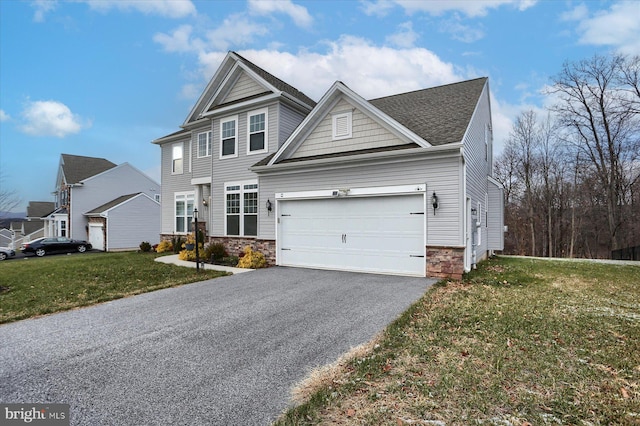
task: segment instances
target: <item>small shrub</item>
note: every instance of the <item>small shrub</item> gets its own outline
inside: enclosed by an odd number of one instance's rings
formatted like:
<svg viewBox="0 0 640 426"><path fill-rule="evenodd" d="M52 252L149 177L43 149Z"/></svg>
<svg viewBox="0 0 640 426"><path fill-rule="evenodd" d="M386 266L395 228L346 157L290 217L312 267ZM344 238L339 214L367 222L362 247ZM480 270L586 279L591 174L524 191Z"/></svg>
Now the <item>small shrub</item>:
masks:
<svg viewBox="0 0 640 426"><path fill-rule="evenodd" d="M173 251L173 246L172 241L168 240L163 240L158 244L156 248L156 252L159 253L169 252Z"/></svg>
<svg viewBox="0 0 640 426"><path fill-rule="evenodd" d="M146 241L144 241L139 245L140 251L145 252L150 252L152 247L150 243Z"/></svg>
<svg viewBox="0 0 640 426"><path fill-rule="evenodd" d="M208 260L213 261L221 261L223 258L228 256L228 254L223 243L209 243L205 248L203 257Z"/></svg>
<svg viewBox="0 0 640 426"><path fill-rule="evenodd" d="M175 254L178 254L182 248L182 246L184 243L184 239L180 236L174 236L171 241L172 247L172 249Z"/></svg>
<svg viewBox="0 0 640 426"><path fill-rule="evenodd" d="M196 253L195 248L192 250L187 250L185 249L180 251L178 256L179 260L191 261L195 261L196 259ZM204 250L202 243L199 243L198 246L199 256L201 261L205 260L205 259L202 254L203 254Z"/></svg>
<svg viewBox="0 0 640 426"><path fill-rule="evenodd" d="M267 266L265 258L263 254L257 251L252 250L251 246L247 246L244 250L244 256L240 258L237 267L241 268L245 268L254 269L263 268Z"/></svg>

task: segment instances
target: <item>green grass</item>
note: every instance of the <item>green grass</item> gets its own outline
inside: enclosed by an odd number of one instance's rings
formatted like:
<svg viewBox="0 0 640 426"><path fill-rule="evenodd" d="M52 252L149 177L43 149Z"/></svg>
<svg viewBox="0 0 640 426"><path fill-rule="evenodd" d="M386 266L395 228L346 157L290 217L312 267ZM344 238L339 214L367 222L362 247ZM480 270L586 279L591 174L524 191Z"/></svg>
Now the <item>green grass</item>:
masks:
<svg viewBox="0 0 640 426"><path fill-rule="evenodd" d="M155 262L156 254L129 252L119 253L92 253L68 256L61 255L39 258L14 259L0 262L0 323L10 322L31 317L75 308L160 289L223 276L225 272L202 270L198 274L195 269L175 266Z"/></svg>
<svg viewBox="0 0 640 426"><path fill-rule="evenodd" d="M317 384L308 401L283 415L277 425L332 424L392 425L433 424L458 425L480 424L499 425L640 425L640 266L622 266L509 258L499 258L485 262L460 283L440 282L386 330L378 345L364 356L354 358L327 382Z"/></svg>

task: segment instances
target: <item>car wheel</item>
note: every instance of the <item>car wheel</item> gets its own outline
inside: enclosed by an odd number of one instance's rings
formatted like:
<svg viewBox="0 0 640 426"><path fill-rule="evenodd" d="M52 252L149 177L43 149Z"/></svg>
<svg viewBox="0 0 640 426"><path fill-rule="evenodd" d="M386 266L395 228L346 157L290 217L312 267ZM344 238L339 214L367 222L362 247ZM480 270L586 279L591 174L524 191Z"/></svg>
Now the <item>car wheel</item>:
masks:
<svg viewBox="0 0 640 426"><path fill-rule="evenodd" d="M0 252L0 261L5 260L7 258L7 254L3 252Z"/></svg>
<svg viewBox="0 0 640 426"><path fill-rule="evenodd" d="M40 248L35 251L36 256L41 257L45 255L46 253L46 251L42 248Z"/></svg>
<svg viewBox="0 0 640 426"><path fill-rule="evenodd" d="M77 251L81 253L84 253L86 250L86 246L84 245L80 245L77 247Z"/></svg>

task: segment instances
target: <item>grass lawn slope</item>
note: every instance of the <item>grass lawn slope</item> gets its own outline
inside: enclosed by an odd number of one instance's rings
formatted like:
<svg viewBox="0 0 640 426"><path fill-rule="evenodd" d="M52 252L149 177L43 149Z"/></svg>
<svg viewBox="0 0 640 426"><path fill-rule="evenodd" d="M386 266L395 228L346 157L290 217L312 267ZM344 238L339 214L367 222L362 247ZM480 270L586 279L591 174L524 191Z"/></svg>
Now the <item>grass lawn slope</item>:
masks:
<svg viewBox="0 0 640 426"><path fill-rule="evenodd" d="M497 258L483 263L461 282L440 283L429 290L424 297L388 328L368 352L360 353L303 383L293 392L304 403L284 414L277 425L326 424L347 425L640 425L640 266L624 266L514 258Z"/></svg>
<svg viewBox="0 0 640 426"><path fill-rule="evenodd" d="M129 252L119 253L89 253L78 255L60 255L38 258L14 259L0 263L0 323L8 322L88 305L178 285L215 278L227 274L223 272L203 270L198 274L195 269L153 262L157 254Z"/></svg>

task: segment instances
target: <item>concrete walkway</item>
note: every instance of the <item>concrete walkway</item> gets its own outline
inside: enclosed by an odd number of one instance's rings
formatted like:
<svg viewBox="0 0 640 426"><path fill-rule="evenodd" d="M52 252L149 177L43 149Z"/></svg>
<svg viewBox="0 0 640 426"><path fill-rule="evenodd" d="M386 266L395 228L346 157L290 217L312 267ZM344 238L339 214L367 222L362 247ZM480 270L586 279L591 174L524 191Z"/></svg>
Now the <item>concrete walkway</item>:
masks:
<svg viewBox="0 0 640 426"><path fill-rule="evenodd" d="M243 273L253 271L253 269L243 268L230 267L221 265L216 265L205 263L201 263L200 266L205 269L223 271L235 274ZM172 255L168 256L162 256L155 259L154 261L169 264L173 264L186 267L196 268L196 264L195 262L179 260L177 255Z"/></svg>

